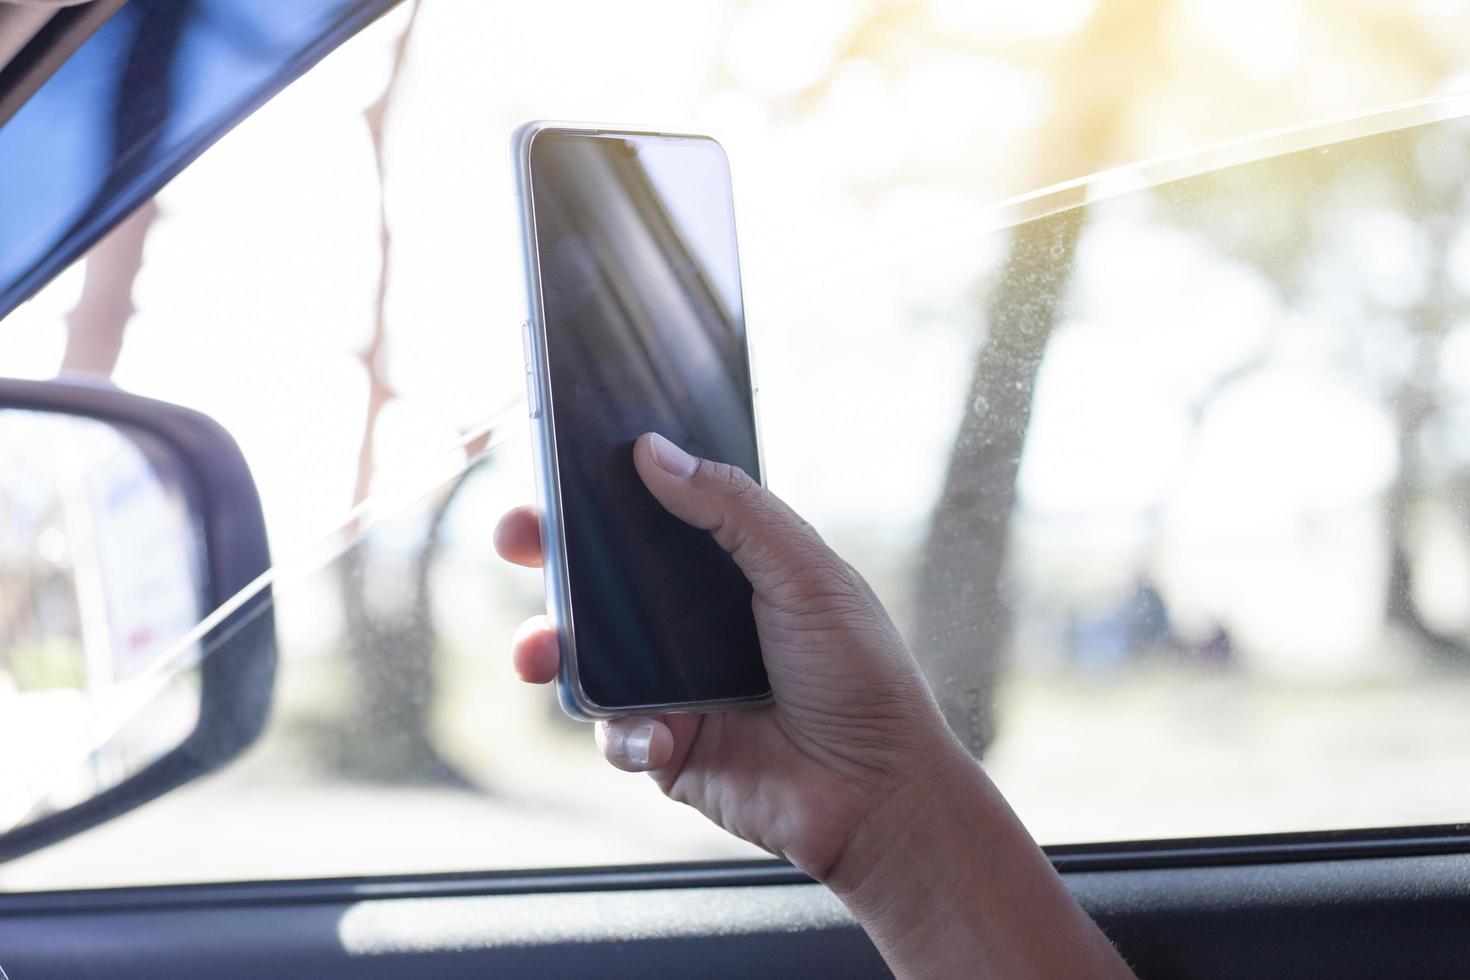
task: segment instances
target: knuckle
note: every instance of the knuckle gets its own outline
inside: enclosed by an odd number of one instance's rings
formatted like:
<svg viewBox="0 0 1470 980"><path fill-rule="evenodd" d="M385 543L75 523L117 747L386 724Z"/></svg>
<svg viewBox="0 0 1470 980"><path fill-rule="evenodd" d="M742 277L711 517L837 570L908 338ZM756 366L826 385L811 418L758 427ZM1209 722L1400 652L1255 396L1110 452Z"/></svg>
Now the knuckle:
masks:
<svg viewBox="0 0 1470 980"><path fill-rule="evenodd" d="M747 495L758 487L745 471L734 465L718 462L704 461L701 466L702 474L710 486L723 495L731 497L741 497Z"/></svg>
<svg viewBox="0 0 1470 980"><path fill-rule="evenodd" d="M818 566L823 581L827 583L829 593L835 597L841 597L844 603L855 609L866 607L869 601L869 595L856 571L842 559L830 553Z"/></svg>
<svg viewBox="0 0 1470 980"><path fill-rule="evenodd" d="M867 592L862 579L855 569L845 560L828 550L825 564L827 573L842 591L858 596L866 597Z"/></svg>

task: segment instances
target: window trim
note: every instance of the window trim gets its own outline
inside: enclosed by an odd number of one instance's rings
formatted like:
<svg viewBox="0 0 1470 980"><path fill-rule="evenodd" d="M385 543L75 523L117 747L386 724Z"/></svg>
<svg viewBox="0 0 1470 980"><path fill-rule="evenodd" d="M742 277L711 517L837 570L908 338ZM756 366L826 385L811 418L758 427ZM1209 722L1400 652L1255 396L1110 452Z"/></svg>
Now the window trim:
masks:
<svg viewBox="0 0 1470 980"><path fill-rule="evenodd" d="M784 861L772 858L621 866L439 873L132 886L25 892L0 892L0 915L287 904L356 902L383 899L752 886L813 884L813 879ZM1470 853L1470 823L1404 827L1063 845L1043 847L1059 873L1215 867Z"/></svg>

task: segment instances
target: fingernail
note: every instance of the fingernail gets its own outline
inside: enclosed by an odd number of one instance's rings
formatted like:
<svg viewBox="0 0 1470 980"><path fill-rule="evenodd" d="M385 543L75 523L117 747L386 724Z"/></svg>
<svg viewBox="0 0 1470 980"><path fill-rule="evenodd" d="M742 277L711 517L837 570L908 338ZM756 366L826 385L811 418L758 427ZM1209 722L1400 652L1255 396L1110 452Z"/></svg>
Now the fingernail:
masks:
<svg viewBox="0 0 1470 980"><path fill-rule="evenodd" d="M651 746L654 730L653 726L645 725L635 729L627 735L624 744L624 751L629 763L635 766L646 766L650 763Z"/></svg>
<svg viewBox="0 0 1470 980"><path fill-rule="evenodd" d="M650 446L654 462L662 469L675 476L682 478L691 477L698 465L698 460L658 433L650 433Z"/></svg>

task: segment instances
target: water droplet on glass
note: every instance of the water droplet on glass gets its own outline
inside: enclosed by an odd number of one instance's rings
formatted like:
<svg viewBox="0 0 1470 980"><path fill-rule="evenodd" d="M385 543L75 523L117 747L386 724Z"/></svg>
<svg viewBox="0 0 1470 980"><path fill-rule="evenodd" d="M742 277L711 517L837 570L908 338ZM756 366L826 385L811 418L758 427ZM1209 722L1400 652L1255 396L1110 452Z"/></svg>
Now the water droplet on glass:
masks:
<svg viewBox="0 0 1470 980"><path fill-rule="evenodd" d="M974 415L979 416L983 416L989 411L989 401L982 395L977 395L972 402L972 410Z"/></svg>

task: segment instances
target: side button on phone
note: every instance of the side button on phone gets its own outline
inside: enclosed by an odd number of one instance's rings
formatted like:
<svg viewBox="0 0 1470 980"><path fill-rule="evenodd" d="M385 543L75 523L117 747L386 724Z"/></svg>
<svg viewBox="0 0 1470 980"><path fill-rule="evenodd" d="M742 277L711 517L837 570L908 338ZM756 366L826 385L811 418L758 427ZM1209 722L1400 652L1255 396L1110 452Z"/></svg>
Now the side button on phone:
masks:
<svg viewBox="0 0 1470 980"><path fill-rule="evenodd" d="M523 319L521 326L523 346L523 365L525 369L526 395L528 414L531 419L539 419L541 412L537 380L534 371L533 365L535 361L531 337L531 327L529 319Z"/></svg>
<svg viewBox="0 0 1470 980"><path fill-rule="evenodd" d="M534 374L528 369L525 374L526 382L526 395L528 410L528 414L531 419L539 419L541 415L541 406L539 396L537 380Z"/></svg>

